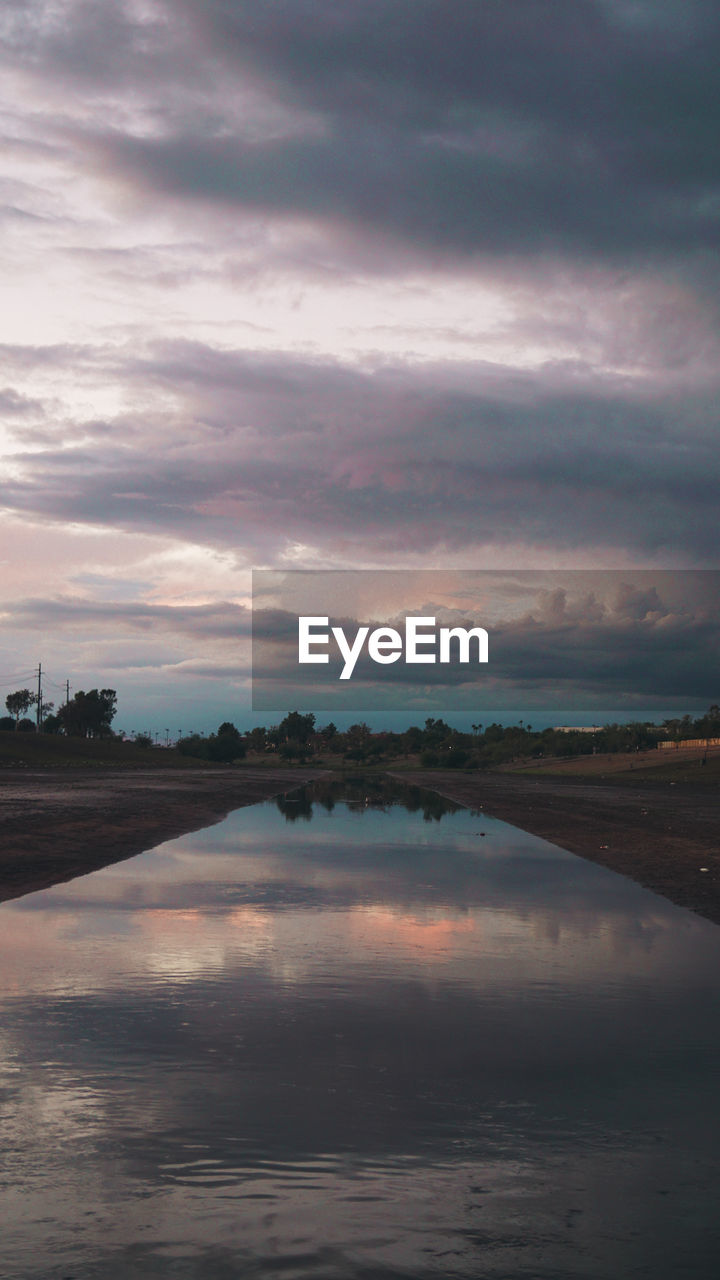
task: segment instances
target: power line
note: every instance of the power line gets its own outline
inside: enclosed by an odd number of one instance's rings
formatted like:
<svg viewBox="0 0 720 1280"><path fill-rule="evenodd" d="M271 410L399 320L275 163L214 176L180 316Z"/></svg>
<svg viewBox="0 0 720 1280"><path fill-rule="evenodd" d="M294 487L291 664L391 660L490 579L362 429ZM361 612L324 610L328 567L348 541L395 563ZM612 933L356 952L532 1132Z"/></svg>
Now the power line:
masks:
<svg viewBox="0 0 720 1280"><path fill-rule="evenodd" d="M36 707L36 726L39 731L43 721L44 708L43 701L43 691L47 689L48 685L53 689L61 690L65 693L67 702L69 702L69 678L62 682L54 680L43 671L41 662L39 662L37 668L33 670L11 674L7 673L0 679L0 690L11 689L14 693L19 691L18 684L29 686L31 681L37 681L37 690L32 700ZM54 706L50 702L49 707Z"/></svg>
<svg viewBox="0 0 720 1280"><path fill-rule="evenodd" d="M33 679L37 673L36 669L31 670L33 671L0 677L0 687L4 688L16 683Z"/></svg>
<svg viewBox="0 0 720 1280"><path fill-rule="evenodd" d="M67 681L65 680L58 681L50 677L44 671L43 676L43 680L45 684L55 689L65 690Z"/></svg>

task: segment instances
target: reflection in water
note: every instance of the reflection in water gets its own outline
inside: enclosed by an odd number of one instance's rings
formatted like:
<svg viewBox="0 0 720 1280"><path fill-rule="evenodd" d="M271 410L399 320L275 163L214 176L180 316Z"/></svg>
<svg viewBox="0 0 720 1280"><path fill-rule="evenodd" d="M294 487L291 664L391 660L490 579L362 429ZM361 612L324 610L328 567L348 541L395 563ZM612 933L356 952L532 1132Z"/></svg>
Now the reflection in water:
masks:
<svg viewBox="0 0 720 1280"><path fill-rule="evenodd" d="M717 929L616 876L513 829L415 790L396 803L386 788L357 779L343 794L327 784L232 815L224 822L135 859L1 907L4 987L0 1048L3 1131L3 1275L30 1280L147 1277L548 1277L708 1277L720 1262L714 1141L720 937Z"/></svg>
<svg viewBox="0 0 720 1280"><path fill-rule="evenodd" d="M287 821L311 820L313 813L321 808L328 812L332 812L339 798L352 813L376 809L386 813L391 806L400 806L411 813L421 813L425 822L439 821L444 815L461 811L462 806L447 798L419 787L378 776L350 775L339 782L333 779L317 781L302 787L291 793L277 798L274 802Z"/></svg>

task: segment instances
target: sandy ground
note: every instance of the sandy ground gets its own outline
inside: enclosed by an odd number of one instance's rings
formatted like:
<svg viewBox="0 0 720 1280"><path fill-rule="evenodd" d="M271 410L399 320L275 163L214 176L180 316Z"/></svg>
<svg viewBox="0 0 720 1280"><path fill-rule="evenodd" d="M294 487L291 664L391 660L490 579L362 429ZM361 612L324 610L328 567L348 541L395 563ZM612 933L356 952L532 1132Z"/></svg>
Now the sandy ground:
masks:
<svg viewBox="0 0 720 1280"><path fill-rule="evenodd" d="M113 770L3 770L0 785L0 902L64 881L134 855L174 837L219 822L229 811L289 791L323 772L310 769L219 769L177 770L152 769L146 772Z"/></svg>
<svg viewBox="0 0 720 1280"><path fill-rule="evenodd" d="M17 897L132 856L176 836L220 821L229 811L286 792L314 778L331 775L320 769L243 767L239 769L122 771L118 770L4 770L0 778L0 901ZM633 784L576 777L544 778L508 773L459 774L455 771L414 771L398 773L399 779L436 790L451 799L501 819L632 878L677 903L720 924L720 788L642 778Z"/></svg>
<svg viewBox="0 0 720 1280"><path fill-rule="evenodd" d="M506 773L459 774L453 771L417 771L397 775L417 784L431 787L449 798L499 818L635 880L672 901L720 924L720 789L687 782L672 783L645 778L629 786L626 774L623 784L579 777L543 778Z"/></svg>

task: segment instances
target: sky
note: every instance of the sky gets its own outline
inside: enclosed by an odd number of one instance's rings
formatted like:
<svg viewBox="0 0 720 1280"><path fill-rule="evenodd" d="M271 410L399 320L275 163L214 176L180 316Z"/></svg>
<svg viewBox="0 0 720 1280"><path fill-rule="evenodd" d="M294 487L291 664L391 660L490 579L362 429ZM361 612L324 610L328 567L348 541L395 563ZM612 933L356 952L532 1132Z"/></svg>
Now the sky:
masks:
<svg viewBox="0 0 720 1280"><path fill-rule="evenodd" d="M379 712L392 718L380 727L422 722L430 715L466 712L456 727L469 730L479 723L529 721L538 729L561 721L584 725L675 718L692 711L706 712L717 687L718 632L720 628L720 573L713 570L410 570L320 571L254 570L252 635L253 709L283 713L288 708L362 716L370 723ZM299 617L308 620L308 660L299 665ZM394 649L376 656L368 632L376 630ZM468 634L483 627L462 657L456 628ZM414 654L407 653L415 627L421 637ZM449 655L442 656L441 629L447 629Z"/></svg>
<svg viewBox="0 0 720 1280"><path fill-rule="evenodd" d="M2 10L1 314L0 681L4 692L27 683L41 661L48 695L61 702L63 688L116 687L119 727L176 732L250 721L250 569L664 569L717 569L720 165L719 9L711 0L194 0L5 0Z"/></svg>

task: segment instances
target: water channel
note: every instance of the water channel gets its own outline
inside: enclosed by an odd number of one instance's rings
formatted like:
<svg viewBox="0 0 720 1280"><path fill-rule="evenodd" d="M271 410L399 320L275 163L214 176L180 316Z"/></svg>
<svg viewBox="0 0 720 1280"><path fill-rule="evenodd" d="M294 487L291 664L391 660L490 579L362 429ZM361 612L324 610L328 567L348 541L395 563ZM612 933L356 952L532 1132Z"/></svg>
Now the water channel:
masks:
<svg viewBox="0 0 720 1280"><path fill-rule="evenodd" d="M707 1277L720 1273L717 1146L720 979L720 929L619 877L500 822L424 793L358 780L310 787L283 799L239 810L222 823L117 865L0 907L3 988L0 1033L1 1158L0 1273L5 1280L231 1280L278 1277L288 1280L421 1280L425 1277L554 1280Z"/></svg>

